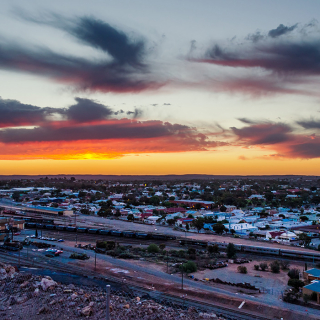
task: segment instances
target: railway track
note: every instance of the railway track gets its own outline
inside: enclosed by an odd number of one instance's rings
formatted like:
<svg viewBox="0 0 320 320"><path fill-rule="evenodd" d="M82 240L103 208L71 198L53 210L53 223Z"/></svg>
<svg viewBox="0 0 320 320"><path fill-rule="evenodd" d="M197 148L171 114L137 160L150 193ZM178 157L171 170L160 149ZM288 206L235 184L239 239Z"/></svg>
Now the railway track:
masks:
<svg viewBox="0 0 320 320"><path fill-rule="evenodd" d="M129 238L123 237L119 237L108 235L99 235L95 234L79 233L59 231L51 231L45 230L47 231L42 231L42 236L59 239L61 238L67 241L75 241L77 238L77 242L91 242L95 243L98 240L114 241L120 244L135 245L148 245L152 243L158 244L158 245L163 243L167 246L174 247L180 247L179 241L173 240L168 240L146 239L148 240L143 239Z"/></svg>
<svg viewBox="0 0 320 320"><path fill-rule="evenodd" d="M0 251L0 261L10 264L24 266L29 268L34 267L41 269L47 269L52 271L88 277L97 278L101 280L110 282L122 290L129 290L136 295L143 295L148 296L155 301L167 305L175 305L180 308L188 308L193 307L207 312L210 311L233 320L268 320L272 319L262 316L256 315L239 310L233 310L233 309L221 306L216 306L212 304L187 298L182 298L169 294L156 291L152 291L132 283L130 283L130 279L127 279L125 286L122 281L117 278L108 276L107 277L94 271L79 267L70 265L66 265L63 263L46 257L36 252L31 252L35 257L27 259L26 253L22 251L20 253L20 260L18 253Z"/></svg>

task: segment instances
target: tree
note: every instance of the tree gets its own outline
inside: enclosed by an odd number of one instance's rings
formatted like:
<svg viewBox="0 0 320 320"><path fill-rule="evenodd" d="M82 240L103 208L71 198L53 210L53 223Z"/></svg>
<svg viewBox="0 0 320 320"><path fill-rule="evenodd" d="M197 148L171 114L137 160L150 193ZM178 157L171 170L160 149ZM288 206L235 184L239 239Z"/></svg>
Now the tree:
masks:
<svg viewBox="0 0 320 320"><path fill-rule="evenodd" d="M280 262L280 266L282 270L288 270L290 265L290 262L285 260L281 260Z"/></svg>
<svg viewBox="0 0 320 320"><path fill-rule="evenodd" d="M311 295L305 294L303 296L304 303L307 304L311 299Z"/></svg>
<svg viewBox="0 0 320 320"><path fill-rule="evenodd" d="M222 234L225 230L226 229L224 225L219 223L216 224L215 224L212 226L212 230L218 234Z"/></svg>
<svg viewBox="0 0 320 320"><path fill-rule="evenodd" d="M186 227L185 227L188 232L190 229L189 225L190 224L186 223Z"/></svg>
<svg viewBox="0 0 320 320"><path fill-rule="evenodd" d="M186 273L192 273L197 271L197 267L196 263L192 261L187 261L189 262L184 263L182 266L183 271Z"/></svg>
<svg viewBox="0 0 320 320"><path fill-rule="evenodd" d="M13 200L17 202L20 200L20 192L16 191L14 193L13 191L12 198Z"/></svg>
<svg viewBox="0 0 320 320"><path fill-rule="evenodd" d="M163 251L165 249L166 245L162 243L162 244L159 245L159 249Z"/></svg>
<svg viewBox="0 0 320 320"><path fill-rule="evenodd" d="M120 211L121 210L117 209L115 214L113 214L117 217L120 217L121 215Z"/></svg>
<svg viewBox="0 0 320 320"><path fill-rule="evenodd" d="M80 210L81 213L86 215L90 215L91 211L89 209L85 208L84 208Z"/></svg>
<svg viewBox="0 0 320 320"><path fill-rule="evenodd" d="M304 282L300 280L296 279L289 279L288 284L290 286L296 289L296 290L300 290L298 289L304 286Z"/></svg>
<svg viewBox="0 0 320 320"><path fill-rule="evenodd" d="M198 230L198 234L203 227L204 225L204 219L202 217L198 217L198 218L193 220L192 223L197 230Z"/></svg>
<svg viewBox="0 0 320 320"><path fill-rule="evenodd" d="M299 240L302 241L305 246L308 245L309 245L310 241L311 243L311 238L305 233L300 233L299 236Z"/></svg>
<svg viewBox="0 0 320 320"><path fill-rule="evenodd" d="M149 199L149 203L155 206L158 206L160 203L160 198L157 196L153 196Z"/></svg>
<svg viewBox="0 0 320 320"><path fill-rule="evenodd" d="M299 275L300 273L298 269L294 268L292 269L290 269L288 273L289 278L292 279L299 279Z"/></svg>
<svg viewBox="0 0 320 320"><path fill-rule="evenodd" d="M132 214L128 214L127 216L127 220L130 221L134 221L134 215Z"/></svg>
<svg viewBox="0 0 320 320"><path fill-rule="evenodd" d="M270 264L270 268L273 273L279 273L280 271L280 265L279 261L276 260L271 263Z"/></svg>
<svg viewBox="0 0 320 320"><path fill-rule="evenodd" d="M207 247L207 251L211 254L215 253L219 253L219 248L217 244L213 244L215 245L209 246Z"/></svg>
<svg viewBox="0 0 320 320"><path fill-rule="evenodd" d="M97 215L98 213L98 216L103 217L111 216L112 214L112 210L109 208L106 209L102 208L98 211Z"/></svg>
<svg viewBox="0 0 320 320"><path fill-rule="evenodd" d="M233 236L235 234L235 230L233 229L231 229L230 232Z"/></svg>
<svg viewBox="0 0 320 320"><path fill-rule="evenodd" d="M264 270L268 269L268 264L266 263L261 263L259 264L261 271L266 271Z"/></svg>
<svg viewBox="0 0 320 320"><path fill-rule="evenodd" d="M168 219L167 222L169 226L171 226L175 224L175 220L173 219Z"/></svg>
<svg viewBox="0 0 320 320"><path fill-rule="evenodd" d="M147 249L148 252L151 253L158 253L160 251L159 247L155 244L150 244Z"/></svg>
<svg viewBox="0 0 320 320"><path fill-rule="evenodd" d="M300 216L300 220L303 222L307 221L310 219L306 216Z"/></svg>
<svg viewBox="0 0 320 320"><path fill-rule="evenodd" d="M236 249L234 244L233 243L229 243L226 250L227 250L227 257L230 259L234 257L235 257L236 253Z"/></svg>
<svg viewBox="0 0 320 320"><path fill-rule="evenodd" d="M227 208L223 205L221 206L220 207L220 212L226 212Z"/></svg>

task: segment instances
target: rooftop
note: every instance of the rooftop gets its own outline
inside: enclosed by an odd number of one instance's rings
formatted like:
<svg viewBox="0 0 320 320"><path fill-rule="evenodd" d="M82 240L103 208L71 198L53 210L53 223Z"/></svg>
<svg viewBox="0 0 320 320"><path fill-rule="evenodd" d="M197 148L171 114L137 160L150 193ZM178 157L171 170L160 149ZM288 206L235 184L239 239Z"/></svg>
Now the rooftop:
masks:
<svg viewBox="0 0 320 320"><path fill-rule="evenodd" d="M315 292L320 293L320 283L319 281L315 281L310 284L304 287L305 288Z"/></svg>
<svg viewBox="0 0 320 320"><path fill-rule="evenodd" d="M315 268L311 268L313 269L310 269L306 271L305 272L310 275L312 276L319 277L320 277L320 269Z"/></svg>

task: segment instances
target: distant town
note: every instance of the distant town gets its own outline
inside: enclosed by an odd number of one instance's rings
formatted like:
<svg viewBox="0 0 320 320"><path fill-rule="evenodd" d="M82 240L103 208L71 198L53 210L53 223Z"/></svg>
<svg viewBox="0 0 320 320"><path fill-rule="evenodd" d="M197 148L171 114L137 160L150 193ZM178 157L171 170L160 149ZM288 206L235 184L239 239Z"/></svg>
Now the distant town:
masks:
<svg viewBox="0 0 320 320"><path fill-rule="evenodd" d="M221 319L229 319L227 315L238 316L244 311L259 314L261 319L270 319L261 316L261 310L272 315L278 314L280 309L284 319L298 319L306 305L309 309L310 317L318 312L320 299L320 178L299 176L247 177L208 177L204 179L187 179L170 177L166 180L156 176L152 179L134 178L125 180L105 179L97 177L90 179L79 176L45 176L14 179L4 179L0 181L0 240L4 242L0 247L2 258L8 264L28 267L48 268L52 271L98 277L123 285L123 280L132 285L179 295L187 295L200 308L202 303L197 296L197 291L206 293L207 299L218 299L230 311L220 314ZM229 299L245 299L240 311L230 306Z"/></svg>
<svg viewBox="0 0 320 320"><path fill-rule="evenodd" d="M312 238L320 233L318 226L320 217L320 179L301 178L265 180L253 179L194 181L148 181L120 182L100 180L79 180L73 177L67 178L50 178L46 177L35 180L29 179L5 181L0 181L0 194L3 212L10 210L10 205L14 206L16 212L29 212L71 217L77 214L115 219L155 225L169 226L175 229L190 232L226 234L230 234L241 237L251 237L297 244L306 241L306 235L310 236L309 246L318 249L320 242Z"/></svg>

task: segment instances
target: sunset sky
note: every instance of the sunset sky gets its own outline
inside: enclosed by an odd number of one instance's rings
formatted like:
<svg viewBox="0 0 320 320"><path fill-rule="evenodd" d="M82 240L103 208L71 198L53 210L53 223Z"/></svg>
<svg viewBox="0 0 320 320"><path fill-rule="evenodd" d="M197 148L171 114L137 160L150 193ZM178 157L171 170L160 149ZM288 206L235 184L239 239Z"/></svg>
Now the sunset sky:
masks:
<svg viewBox="0 0 320 320"><path fill-rule="evenodd" d="M320 1L316 0L204 0L200 1L180 0L120 0L16 1L0 1L0 174L241 174L297 174L320 175Z"/></svg>

